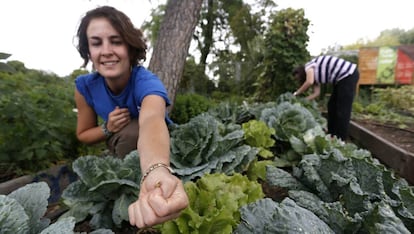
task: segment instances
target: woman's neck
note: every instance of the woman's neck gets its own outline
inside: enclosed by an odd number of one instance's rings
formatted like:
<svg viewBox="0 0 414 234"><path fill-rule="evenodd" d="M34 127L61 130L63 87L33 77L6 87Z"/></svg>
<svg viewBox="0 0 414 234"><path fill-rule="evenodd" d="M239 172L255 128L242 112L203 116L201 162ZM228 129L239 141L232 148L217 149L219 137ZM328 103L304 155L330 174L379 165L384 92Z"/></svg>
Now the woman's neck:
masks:
<svg viewBox="0 0 414 234"><path fill-rule="evenodd" d="M105 81L108 87L113 94L116 95L120 94L125 88L128 84L129 80L129 76L123 76L125 77L113 78L105 78Z"/></svg>

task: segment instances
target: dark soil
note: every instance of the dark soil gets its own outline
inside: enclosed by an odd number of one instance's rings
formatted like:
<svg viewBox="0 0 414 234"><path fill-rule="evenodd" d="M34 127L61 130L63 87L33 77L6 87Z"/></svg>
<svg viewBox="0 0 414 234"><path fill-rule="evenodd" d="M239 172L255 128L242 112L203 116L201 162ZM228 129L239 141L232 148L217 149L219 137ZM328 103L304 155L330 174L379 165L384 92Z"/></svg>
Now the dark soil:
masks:
<svg viewBox="0 0 414 234"><path fill-rule="evenodd" d="M9 169L11 168L9 164L4 163L0 163L0 183L5 182L14 178L18 177L16 171L15 173L13 169Z"/></svg>
<svg viewBox="0 0 414 234"><path fill-rule="evenodd" d="M357 120L353 120L353 121L374 133L391 143L398 147L407 151L414 154L414 124L408 125L402 128L395 124L390 124L376 123L370 120L370 121Z"/></svg>

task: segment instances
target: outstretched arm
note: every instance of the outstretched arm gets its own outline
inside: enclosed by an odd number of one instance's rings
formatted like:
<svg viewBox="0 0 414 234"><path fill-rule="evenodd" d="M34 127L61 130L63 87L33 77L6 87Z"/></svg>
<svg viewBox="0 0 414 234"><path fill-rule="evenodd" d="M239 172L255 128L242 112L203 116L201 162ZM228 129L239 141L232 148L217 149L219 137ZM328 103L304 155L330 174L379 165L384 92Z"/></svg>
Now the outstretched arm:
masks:
<svg viewBox="0 0 414 234"><path fill-rule="evenodd" d="M177 217L179 216L181 210L187 207L188 203L188 198L181 181L170 172L168 168L170 164L169 155L170 157L170 141L168 129L165 122L165 115L166 107L164 99L155 95L150 95L145 97L141 107L139 118L139 136L137 146L140 157L141 171L145 176L141 184L139 199L128 207L130 223L141 228L155 225Z"/></svg>

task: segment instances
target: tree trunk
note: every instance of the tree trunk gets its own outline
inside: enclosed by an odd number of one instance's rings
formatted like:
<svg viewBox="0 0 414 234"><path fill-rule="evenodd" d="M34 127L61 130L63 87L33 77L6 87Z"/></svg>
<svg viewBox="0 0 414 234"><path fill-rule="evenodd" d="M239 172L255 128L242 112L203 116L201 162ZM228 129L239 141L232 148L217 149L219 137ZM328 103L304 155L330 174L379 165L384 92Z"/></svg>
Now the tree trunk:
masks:
<svg viewBox="0 0 414 234"><path fill-rule="evenodd" d="M149 69L157 75L162 80L168 91L170 100L174 103L177 89L180 82L192 37L196 26L198 22L202 4L202 0L168 0L167 6L164 18L161 24L159 33L149 65Z"/></svg>
<svg viewBox="0 0 414 234"><path fill-rule="evenodd" d="M208 0L207 13L206 15L207 23L203 29L203 38L204 42L201 48L199 49L201 50L200 63L203 67L203 73L205 70L207 62L206 61L208 56L210 52L211 46L212 46L214 41L213 39L214 21L216 16L214 12L214 0Z"/></svg>

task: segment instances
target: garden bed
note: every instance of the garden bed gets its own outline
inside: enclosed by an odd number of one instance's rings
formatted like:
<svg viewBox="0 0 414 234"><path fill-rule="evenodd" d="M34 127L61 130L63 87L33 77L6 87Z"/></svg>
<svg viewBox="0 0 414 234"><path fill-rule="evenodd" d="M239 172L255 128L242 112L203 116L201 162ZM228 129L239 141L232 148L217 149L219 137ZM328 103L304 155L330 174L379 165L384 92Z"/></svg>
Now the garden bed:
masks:
<svg viewBox="0 0 414 234"><path fill-rule="evenodd" d="M414 166L414 124L408 125L402 128L397 125L377 123L372 121L355 120L351 122L350 135L351 140L363 148L368 150L386 166L393 169L402 177L406 179L409 183L414 184L414 175L410 172Z"/></svg>
<svg viewBox="0 0 414 234"><path fill-rule="evenodd" d="M374 157L379 158L387 167L392 168L409 182L413 183L413 178L409 177L408 168L413 167L411 163L414 163L414 157L406 156L413 153L408 150L412 150L413 142L413 128L409 127L401 129L396 126L386 125L364 121L352 121L351 130L351 141L370 151ZM5 195L16 188L14 186L20 186L27 182L40 181L47 181L51 190L51 199L49 199L49 205L45 216L56 222L59 216L68 210L59 203L60 194L67 184L75 180L75 176L68 166L57 167L50 171L40 173L34 176L19 178L13 181L7 181L13 185L2 191ZM288 195L288 189L269 184L261 180L259 180L266 198L270 198L275 201L280 202ZM159 231L152 229L139 230L128 225L123 225L123 228L114 232L121 234L133 233L161 233ZM75 225L75 231L80 232L88 232L92 230L87 219ZM193 121L198 124L201 121ZM79 165L86 165L84 162ZM259 134L263 134L262 130ZM280 176L275 177L280 178Z"/></svg>
<svg viewBox="0 0 414 234"><path fill-rule="evenodd" d="M385 139L396 146L409 152L414 153L414 124L409 125L405 128L401 128L394 124L386 124L378 123L371 121L367 121L357 120L356 123L366 128Z"/></svg>

